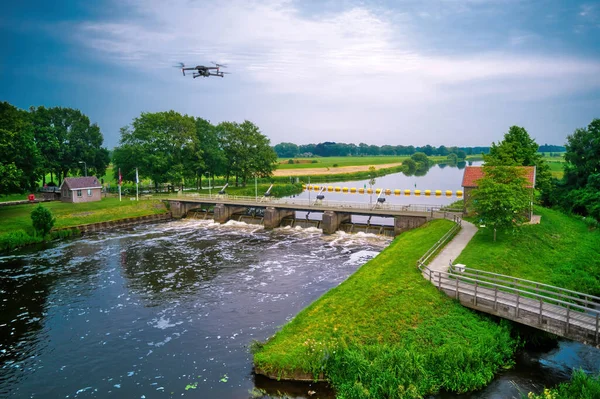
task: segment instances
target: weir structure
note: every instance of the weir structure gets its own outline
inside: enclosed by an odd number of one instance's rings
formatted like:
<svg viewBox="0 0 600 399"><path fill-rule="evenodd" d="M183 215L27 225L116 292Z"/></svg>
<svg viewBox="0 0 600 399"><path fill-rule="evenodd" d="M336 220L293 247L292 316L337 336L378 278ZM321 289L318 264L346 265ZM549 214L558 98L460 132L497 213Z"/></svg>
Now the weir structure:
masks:
<svg viewBox="0 0 600 399"><path fill-rule="evenodd" d="M386 204L380 201L374 204L320 200L312 203L306 199L292 198L285 198L279 199L267 197L262 198L222 195L208 195L193 194L165 200L169 204L169 208L174 218L183 218L191 211L213 209L214 220L219 223L224 223L231 219L259 210L264 214L264 227L268 229L276 228L282 225L286 219L294 218L296 211L322 214L322 219L318 224L325 234L332 234L339 230L341 225L350 222L352 215L374 217L393 218L393 234L397 235L403 232L420 226L432 219L449 218L460 215L461 213L446 211L443 206L429 205L404 205Z"/></svg>

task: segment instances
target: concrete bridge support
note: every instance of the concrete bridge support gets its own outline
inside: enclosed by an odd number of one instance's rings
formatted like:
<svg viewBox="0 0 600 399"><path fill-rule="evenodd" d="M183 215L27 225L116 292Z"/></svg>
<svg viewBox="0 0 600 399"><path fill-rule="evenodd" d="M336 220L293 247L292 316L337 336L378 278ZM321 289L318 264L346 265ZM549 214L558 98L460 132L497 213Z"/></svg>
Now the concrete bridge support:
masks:
<svg viewBox="0 0 600 399"><path fill-rule="evenodd" d="M185 216L189 210L194 208L198 208L198 204L193 203L170 200L169 203L169 207L173 218L179 219Z"/></svg>
<svg viewBox="0 0 600 399"><path fill-rule="evenodd" d="M225 223L230 219L232 215L237 214L235 213L245 212L247 208L242 206L237 206L221 204L216 204L214 208L214 218L215 222L221 223Z"/></svg>
<svg viewBox="0 0 600 399"><path fill-rule="evenodd" d="M405 231L407 231L418 227L424 224L428 221L428 217L422 216L395 216L394 219L394 234L398 235Z"/></svg>
<svg viewBox="0 0 600 399"><path fill-rule="evenodd" d="M323 230L323 233L328 234L334 234L338 230L341 223L345 222L349 222L351 219L351 214L346 213L342 213L330 211L324 211L321 226Z"/></svg>
<svg viewBox="0 0 600 399"><path fill-rule="evenodd" d="M295 215L295 211L292 210L278 209L271 207L267 207L264 212L264 229L273 229L277 227L281 224L282 219L286 217Z"/></svg>

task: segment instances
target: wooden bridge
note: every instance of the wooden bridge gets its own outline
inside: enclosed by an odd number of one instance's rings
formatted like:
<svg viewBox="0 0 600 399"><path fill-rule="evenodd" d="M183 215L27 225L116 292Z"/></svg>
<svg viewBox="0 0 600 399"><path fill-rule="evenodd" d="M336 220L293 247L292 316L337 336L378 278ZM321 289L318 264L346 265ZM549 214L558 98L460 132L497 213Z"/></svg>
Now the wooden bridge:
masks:
<svg viewBox="0 0 600 399"><path fill-rule="evenodd" d="M428 262L456 233L460 228L460 221L417 261L417 266L425 278L446 294L457 299L464 306L507 319L589 345L600 346L600 297L561 288L533 281L450 264L447 272L432 270L426 266Z"/></svg>
<svg viewBox="0 0 600 399"><path fill-rule="evenodd" d="M215 222L223 223L229 220L237 214L245 214L251 209L261 209L264 213L264 227L268 229L279 227L283 219L293 217L296 211L324 214L321 226L325 234L331 234L338 230L341 223L350 221L352 215L387 217L394 219L394 230L395 234L417 227L432 219L457 217L463 213L457 212L452 212L439 205L409 205L387 204L385 202L365 203L318 200L311 200L296 198L284 198L189 194L167 199L173 216L177 218L183 217L191 210L212 208Z"/></svg>

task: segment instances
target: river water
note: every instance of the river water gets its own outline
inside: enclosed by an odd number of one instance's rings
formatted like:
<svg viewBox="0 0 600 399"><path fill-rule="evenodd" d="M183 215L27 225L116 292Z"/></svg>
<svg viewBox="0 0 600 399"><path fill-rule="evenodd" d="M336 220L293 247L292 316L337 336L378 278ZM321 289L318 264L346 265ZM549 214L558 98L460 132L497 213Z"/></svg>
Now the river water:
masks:
<svg viewBox="0 0 600 399"><path fill-rule="evenodd" d="M248 398L255 385L248 346L254 339L264 340L311 302L336 285L389 244L389 238L362 234L325 236L317 229L280 229L265 232L262 227L231 222L221 226L210 221L184 220L95 234L70 241L52 244L44 249L23 251L0 259L0 398L84 398L93 397L158 398L183 396L209 398Z"/></svg>
<svg viewBox="0 0 600 399"><path fill-rule="evenodd" d="M310 303L341 282L390 243L389 238L365 234L324 236L319 229L286 228L266 231L259 226L233 222L222 225L202 220L183 220L94 234L0 257L0 398L165 398L182 396L209 398L250 398L252 389L261 388L270 393L287 392L292 397L306 397L308 390L316 390L321 398L327 397L326 387L318 385L276 383L253 375L248 345L254 340L265 340ZM467 395L439 394L436 398L519 398L519 392L528 392L569 378L572 368L581 367L591 372L600 368L600 350L563 340L558 348L548 352L524 352L518 359L517 367L503 373L485 390Z"/></svg>

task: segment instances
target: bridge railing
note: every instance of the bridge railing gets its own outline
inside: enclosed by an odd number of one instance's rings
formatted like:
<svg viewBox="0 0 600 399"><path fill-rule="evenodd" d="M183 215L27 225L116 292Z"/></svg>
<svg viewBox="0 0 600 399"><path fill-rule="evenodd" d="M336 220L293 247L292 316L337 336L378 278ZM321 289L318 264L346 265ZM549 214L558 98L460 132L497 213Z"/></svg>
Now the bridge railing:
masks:
<svg viewBox="0 0 600 399"><path fill-rule="evenodd" d="M212 195L191 193L177 196L192 200L203 200L229 202L241 203L251 205L259 205L263 206L270 203L280 205L297 205L305 207L326 208L339 211L344 209L353 210L385 210L401 212L413 212L428 213L432 214L437 213L444 213L450 215L453 213L444 210L444 206L440 205L416 204L375 204L359 202L351 202L324 200L319 201L297 198L280 198L247 196L225 195L214 194Z"/></svg>
<svg viewBox="0 0 600 399"><path fill-rule="evenodd" d="M465 268L451 265L448 272L431 270L427 265L428 260L446 243L452 238L458 229L459 222L455 220L456 224L417 261L417 266L425 278L441 290L453 292L456 299L460 299L460 295L470 295L476 308L479 300L483 299L492 303L493 309L497 310L499 304L507 304L515 308L514 318L518 319L524 309L537 316L541 326L543 318L551 318L565 323L567 335L570 327L575 325L588 331L594 336L596 345L600 343L600 297L525 279L469 268Z"/></svg>

